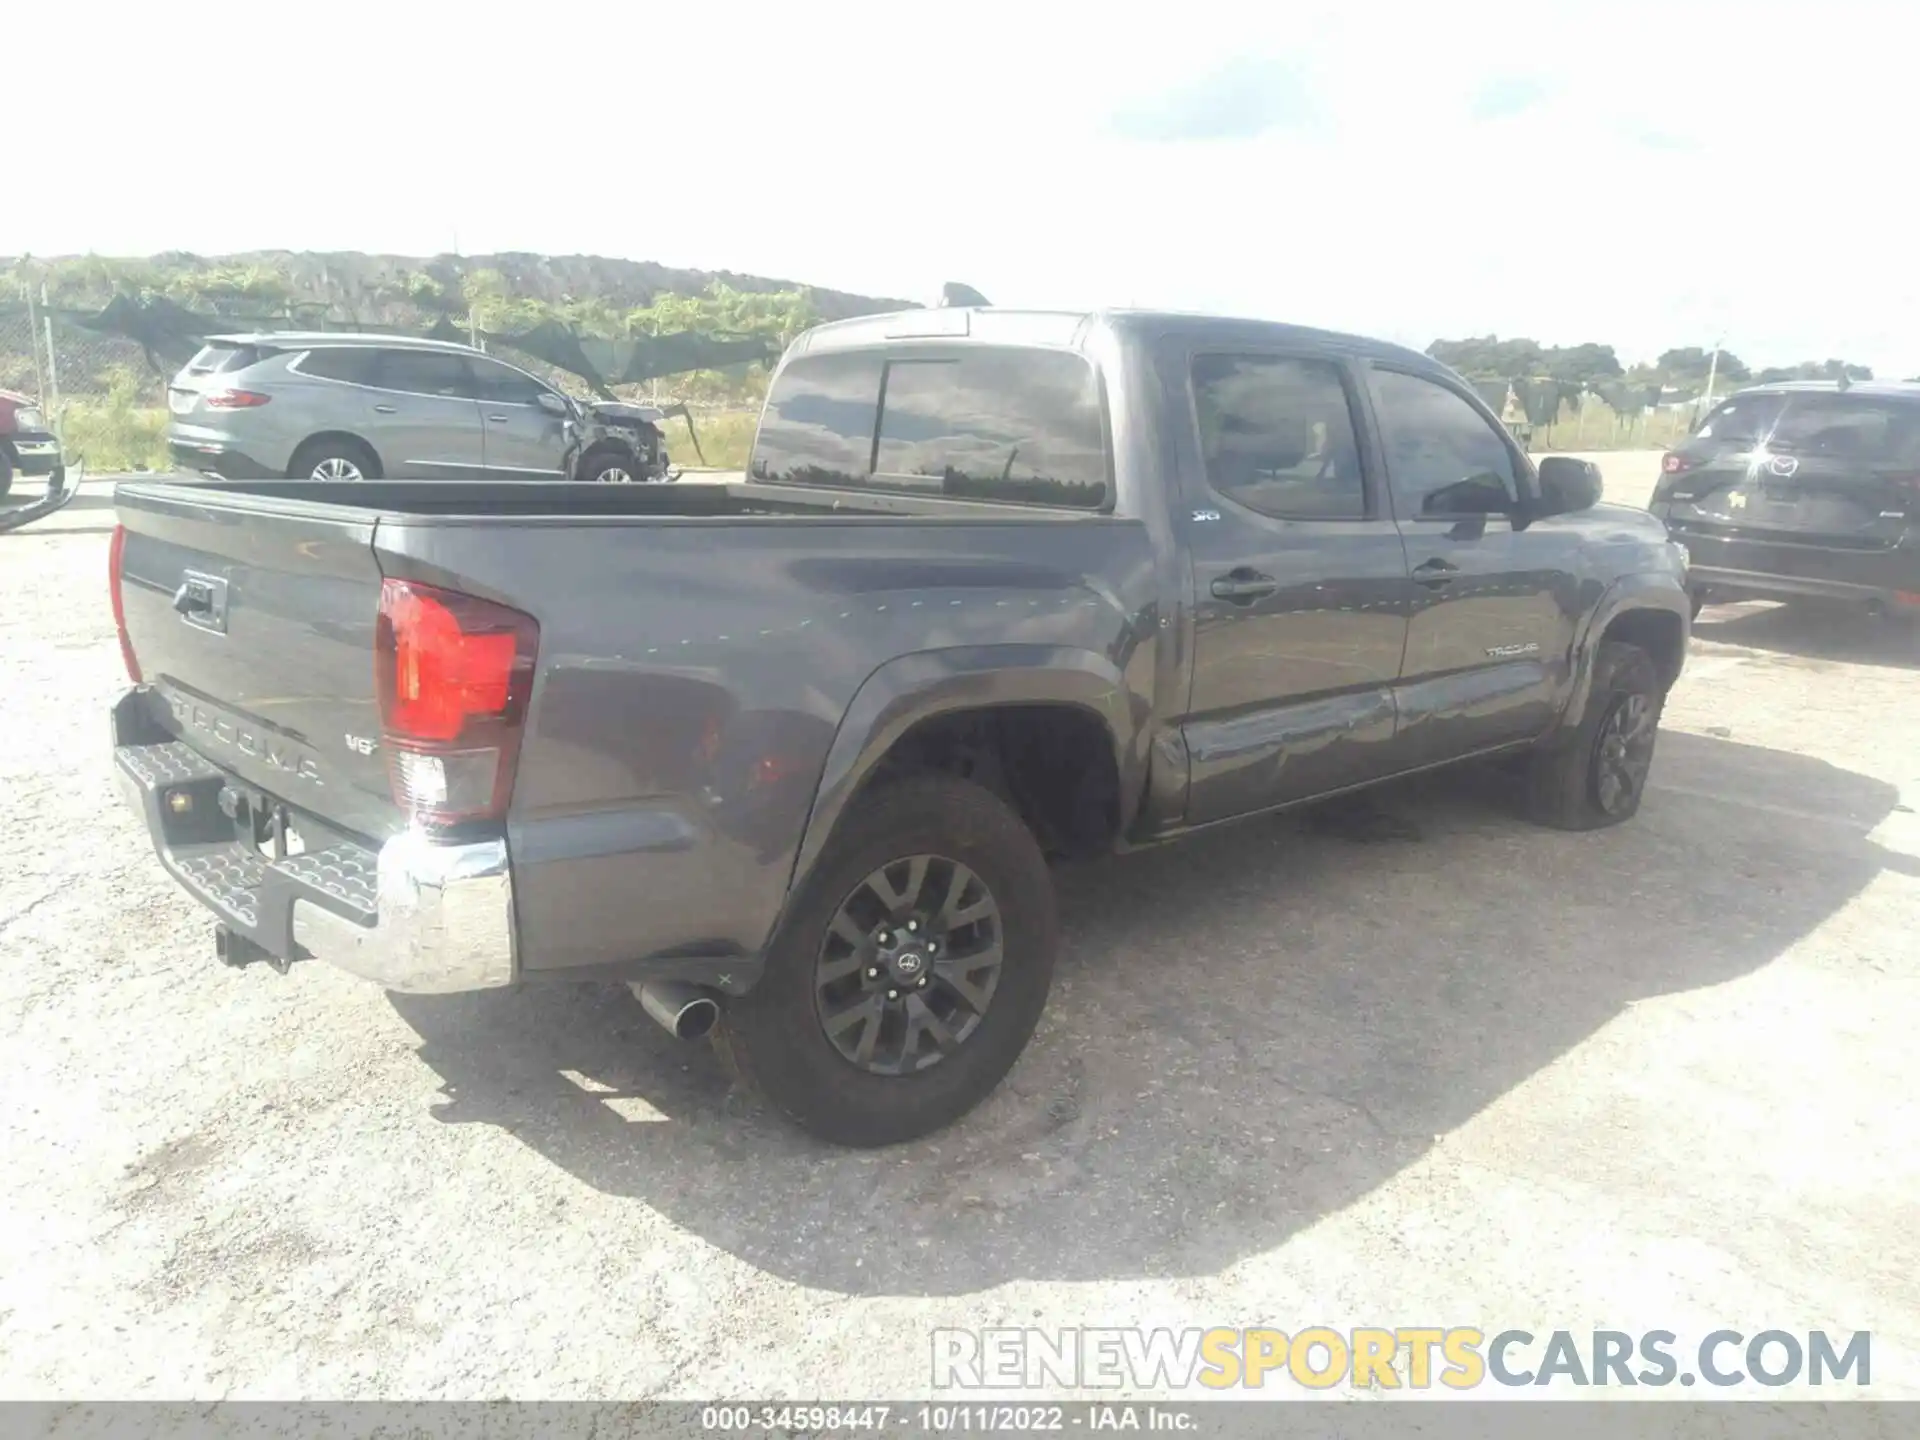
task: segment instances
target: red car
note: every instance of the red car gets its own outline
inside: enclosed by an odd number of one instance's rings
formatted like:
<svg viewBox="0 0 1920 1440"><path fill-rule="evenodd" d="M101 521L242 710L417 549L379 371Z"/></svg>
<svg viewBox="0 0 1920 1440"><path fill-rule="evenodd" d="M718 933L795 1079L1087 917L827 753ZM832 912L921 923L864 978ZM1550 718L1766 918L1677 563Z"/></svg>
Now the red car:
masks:
<svg viewBox="0 0 1920 1440"><path fill-rule="evenodd" d="M37 402L22 394L0 390L0 498L9 492L16 474L37 475L55 475L64 468L59 439L47 427L43 414Z"/></svg>

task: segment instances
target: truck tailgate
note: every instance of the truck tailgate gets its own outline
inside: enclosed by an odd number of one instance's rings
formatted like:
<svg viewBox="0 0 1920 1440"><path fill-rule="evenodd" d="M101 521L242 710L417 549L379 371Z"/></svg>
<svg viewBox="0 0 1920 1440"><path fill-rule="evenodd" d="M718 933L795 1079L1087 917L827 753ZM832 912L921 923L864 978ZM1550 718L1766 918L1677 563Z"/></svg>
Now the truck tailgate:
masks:
<svg viewBox="0 0 1920 1440"><path fill-rule="evenodd" d="M381 725L374 656L382 576L373 549L374 514L347 507L136 485L119 492L121 597L127 634L144 681L154 688L153 718L212 763L276 798L350 832L380 840L404 828L404 818L391 797L385 759L378 746Z"/></svg>

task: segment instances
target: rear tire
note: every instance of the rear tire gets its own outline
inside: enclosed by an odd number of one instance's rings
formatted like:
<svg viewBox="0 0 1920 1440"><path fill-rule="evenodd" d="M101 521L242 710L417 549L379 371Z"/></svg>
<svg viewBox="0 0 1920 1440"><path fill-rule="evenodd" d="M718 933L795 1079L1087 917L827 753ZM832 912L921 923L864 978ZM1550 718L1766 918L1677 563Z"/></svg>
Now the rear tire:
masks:
<svg viewBox="0 0 1920 1440"><path fill-rule="evenodd" d="M7 446L0 444L0 498L4 498L10 491L14 476L13 458Z"/></svg>
<svg viewBox="0 0 1920 1440"><path fill-rule="evenodd" d="M1703 588L1694 588L1689 592L1690 604L1690 618L1696 621L1708 599L1708 592Z"/></svg>
<svg viewBox="0 0 1920 1440"><path fill-rule="evenodd" d="M288 467L288 479L320 481L327 483L355 482L382 478L379 463L372 450L363 443L349 438L327 438L307 442L297 451Z"/></svg>
<svg viewBox="0 0 1920 1440"><path fill-rule="evenodd" d="M1620 824L1638 812L1652 761L1658 723L1665 696L1653 657L1639 646L1604 640L1598 649L1587 707L1578 724L1533 755L1527 774L1526 807L1530 819L1553 828L1582 831Z"/></svg>
<svg viewBox="0 0 1920 1440"><path fill-rule="evenodd" d="M844 817L770 947L763 978L751 992L729 1004L715 1033L716 1048L769 1105L815 1136L843 1146L875 1147L913 1139L940 1129L971 1110L997 1087L1023 1051L1046 1004L1058 926L1050 877L1035 837L1006 804L981 786L945 775L927 775L890 784L862 800ZM924 953L885 959L883 944L898 948L915 915L920 935L936 937ZM992 908L992 920L949 922ZM899 901L883 905L875 876Z"/></svg>

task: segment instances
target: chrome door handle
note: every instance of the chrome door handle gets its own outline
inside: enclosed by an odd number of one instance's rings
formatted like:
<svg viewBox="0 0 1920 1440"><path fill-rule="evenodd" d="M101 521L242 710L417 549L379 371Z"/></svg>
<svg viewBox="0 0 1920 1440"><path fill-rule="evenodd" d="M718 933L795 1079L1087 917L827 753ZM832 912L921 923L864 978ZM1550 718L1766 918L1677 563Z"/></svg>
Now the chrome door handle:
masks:
<svg viewBox="0 0 1920 1440"><path fill-rule="evenodd" d="M487 419L492 422L501 423L507 422L510 417L503 414L492 414L487 416Z"/></svg>
<svg viewBox="0 0 1920 1440"><path fill-rule="evenodd" d="M397 407L385 404L377 404L372 407L375 412L381 414L393 414L397 413Z"/></svg>

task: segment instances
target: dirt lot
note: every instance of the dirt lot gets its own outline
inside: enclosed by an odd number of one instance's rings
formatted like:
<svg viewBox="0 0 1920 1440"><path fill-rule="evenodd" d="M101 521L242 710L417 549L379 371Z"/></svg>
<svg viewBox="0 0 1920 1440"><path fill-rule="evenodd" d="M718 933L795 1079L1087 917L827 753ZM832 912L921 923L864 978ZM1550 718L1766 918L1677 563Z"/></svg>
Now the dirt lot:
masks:
<svg viewBox="0 0 1920 1440"><path fill-rule="evenodd" d="M228 973L213 962L209 917L165 881L107 779L105 708L123 681L105 596L106 496L87 493L58 518L0 541L0 947L0 1397L912 1396L928 1393L929 1327L942 1324L1443 1325L1531 1328L1872 1330L1874 1395L1920 1396L1920 665L1864 631L1753 606L1708 611L1669 711L1646 810L1630 827L1586 837L1533 830L1476 774L1391 796L1418 837L1359 844L1276 819L1064 875L1065 952L1043 1030L1003 1091L951 1133L885 1154L832 1153L792 1134L730 1088L712 1055L659 1034L626 993L566 988L448 999L393 997L320 966ZM1610 495L1643 499L1652 459L1608 456Z"/></svg>

